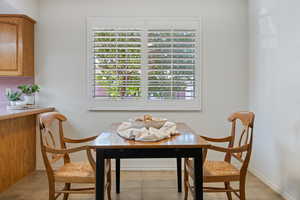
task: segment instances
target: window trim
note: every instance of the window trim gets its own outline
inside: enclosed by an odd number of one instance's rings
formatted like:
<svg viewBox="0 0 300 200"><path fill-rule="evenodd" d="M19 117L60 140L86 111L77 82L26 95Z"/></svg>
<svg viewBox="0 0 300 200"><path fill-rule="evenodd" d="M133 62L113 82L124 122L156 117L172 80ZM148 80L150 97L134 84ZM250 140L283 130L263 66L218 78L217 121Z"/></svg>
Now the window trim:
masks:
<svg viewBox="0 0 300 200"><path fill-rule="evenodd" d="M89 111L202 111L202 79L203 81L202 70L203 60L202 51L203 47L202 42L202 37L201 18L197 17L174 17L170 18L160 17L149 17L145 18L139 17L87 17L86 22L86 58L87 62L86 73L87 80L85 80L87 92L87 105ZM146 27L140 22L153 21L157 22L161 21L161 24L174 21L185 22L192 22L197 24L197 31L198 37L196 45L196 59L195 78L200 80L195 82L195 91L196 97L192 100L174 100L170 99L160 100L148 100L147 95L143 95L139 98L126 99L96 98L93 97L93 90L91 81L93 72L93 67L92 38L92 28L98 24L102 26L105 24L118 24L126 23L132 25L134 21L137 26L142 26L141 28L145 29ZM142 81L142 88L146 86L147 81ZM142 66L146 66L144 62L146 62L144 58L142 61ZM143 75L146 70L142 70L142 77L146 75ZM111 29L111 25L106 26Z"/></svg>

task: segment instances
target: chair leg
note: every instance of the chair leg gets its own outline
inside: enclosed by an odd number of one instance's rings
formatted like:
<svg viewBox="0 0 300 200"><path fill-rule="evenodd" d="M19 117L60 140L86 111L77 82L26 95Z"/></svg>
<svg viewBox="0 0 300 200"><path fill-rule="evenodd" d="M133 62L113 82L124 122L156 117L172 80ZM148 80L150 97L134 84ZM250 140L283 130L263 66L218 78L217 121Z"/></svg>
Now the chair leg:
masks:
<svg viewBox="0 0 300 200"><path fill-rule="evenodd" d="M181 193L182 191L182 158L180 157L181 158L177 158L177 178L178 188L178 192Z"/></svg>
<svg viewBox="0 0 300 200"><path fill-rule="evenodd" d="M107 196L108 200L112 200L111 193L111 185L109 185L107 189Z"/></svg>
<svg viewBox="0 0 300 200"><path fill-rule="evenodd" d="M64 191L65 190L70 190L71 186L71 183L65 183ZM64 193L63 200L68 200L69 194L70 193Z"/></svg>
<svg viewBox="0 0 300 200"><path fill-rule="evenodd" d="M112 183L111 178L111 160L108 160L109 164L109 170L107 176L108 186L107 190L107 194L108 200L109 200L113 199L111 197L111 187Z"/></svg>
<svg viewBox="0 0 300 200"><path fill-rule="evenodd" d="M240 200L246 200L245 188L245 184L246 184L245 180L241 180L240 183Z"/></svg>
<svg viewBox="0 0 300 200"><path fill-rule="evenodd" d="M186 167L186 162L185 164L186 160L185 158L184 165L184 200L187 200L188 198L188 188L189 190L188 185L188 173Z"/></svg>
<svg viewBox="0 0 300 200"><path fill-rule="evenodd" d="M49 200L55 200L55 186L54 182L49 181Z"/></svg>
<svg viewBox="0 0 300 200"><path fill-rule="evenodd" d="M232 200L232 196L231 192L226 192L227 198L228 200ZM228 182L223 183L225 184L225 189L230 189L230 183Z"/></svg>
<svg viewBox="0 0 300 200"><path fill-rule="evenodd" d="M116 193L119 194L120 192L120 160L118 157L116 160L116 167L115 165L116 169L116 173L115 171L116 175Z"/></svg>

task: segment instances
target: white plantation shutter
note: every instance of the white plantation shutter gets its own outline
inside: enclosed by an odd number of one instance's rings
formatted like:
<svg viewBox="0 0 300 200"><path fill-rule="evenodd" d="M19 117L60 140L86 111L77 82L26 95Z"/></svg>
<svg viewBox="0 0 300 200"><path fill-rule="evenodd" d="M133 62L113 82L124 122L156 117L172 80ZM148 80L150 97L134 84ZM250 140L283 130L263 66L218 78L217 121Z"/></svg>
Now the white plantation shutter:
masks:
<svg viewBox="0 0 300 200"><path fill-rule="evenodd" d="M88 89L89 105L91 110L201 110L200 87L201 76L200 71L200 46L199 19L186 19L182 20L176 19L168 20L128 18L101 18L93 17L88 20L87 28L88 32L88 51L87 55L88 61Z"/></svg>
<svg viewBox="0 0 300 200"><path fill-rule="evenodd" d="M152 100L173 99L180 99L187 100L195 98L195 42L196 30L190 29L159 29L157 30L153 29L148 31L148 99Z"/></svg>
<svg viewBox="0 0 300 200"><path fill-rule="evenodd" d="M93 97L99 97L128 98L137 97L141 97L141 31L136 29L93 29L93 43L94 65L94 80Z"/></svg>

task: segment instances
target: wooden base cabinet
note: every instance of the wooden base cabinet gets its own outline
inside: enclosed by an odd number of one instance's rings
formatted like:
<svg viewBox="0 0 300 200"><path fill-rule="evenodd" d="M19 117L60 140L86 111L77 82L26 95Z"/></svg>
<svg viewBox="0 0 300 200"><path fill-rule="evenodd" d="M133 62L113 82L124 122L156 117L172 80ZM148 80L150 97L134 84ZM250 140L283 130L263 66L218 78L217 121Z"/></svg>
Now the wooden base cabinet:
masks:
<svg viewBox="0 0 300 200"><path fill-rule="evenodd" d="M36 115L32 115L28 116L12 119L0 120L0 192L4 191L4 190L15 183L22 178L35 170L36 166Z"/></svg>
<svg viewBox="0 0 300 200"><path fill-rule="evenodd" d="M34 25L36 22L32 19L24 15L6 15L0 14L0 76L34 76Z"/></svg>

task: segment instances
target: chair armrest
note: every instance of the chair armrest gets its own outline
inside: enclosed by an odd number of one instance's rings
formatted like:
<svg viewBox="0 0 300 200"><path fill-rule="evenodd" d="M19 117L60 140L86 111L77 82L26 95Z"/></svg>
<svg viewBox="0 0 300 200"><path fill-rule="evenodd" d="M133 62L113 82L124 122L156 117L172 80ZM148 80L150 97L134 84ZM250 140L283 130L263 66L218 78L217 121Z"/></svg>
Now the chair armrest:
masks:
<svg viewBox="0 0 300 200"><path fill-rule="evenodd" d="M72 139L64 137L64 141L67 143L83 143L95 140L98 136L93 136L91 137L79 139Z"/></svg>
<svg viewBox="0 0 300 200"><path fill-rule="evenodd" d="M62 154L73 153L82 151L91 149L87 146L82 146L80 147L71 148L65 149L56 149L48 147L44 147L46 152L56 154Z"/></svg>
<svg viewBox="0 0 300 200"><path fill-rule="evenodd" d="M227 153L240 153L248 150L250 145L249 144L245 144L247 145L244 145L240 147L228 148L222 147L211 145L208 147L208 149L220 152Z"/></svg>
<svg viewBox="0 0 300 200"><path fill-rule="evenodd" d="M80 146L82 147L78 147L66 149L57 149L46 147L44 147L44 148L46 152L60 155L64 155L65 154L78 152L82 151L86 151L87 157L90 164L94 171L95 173L96 169L96 163L93 157L91 152L91 148L88 146ZM62 158L62 156L58 156L58 158L55 158L54 161L55 163L58 159Z"/></svg>
<svg viewBox="0 0 300 200"><path fill-rule="evenodd" d="M204 136L201 136L202 138L208 141L213 142L223 143L224 142L228 142L232 141L232 136L230 136L222 138L212 138Z"/></svg>

